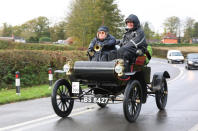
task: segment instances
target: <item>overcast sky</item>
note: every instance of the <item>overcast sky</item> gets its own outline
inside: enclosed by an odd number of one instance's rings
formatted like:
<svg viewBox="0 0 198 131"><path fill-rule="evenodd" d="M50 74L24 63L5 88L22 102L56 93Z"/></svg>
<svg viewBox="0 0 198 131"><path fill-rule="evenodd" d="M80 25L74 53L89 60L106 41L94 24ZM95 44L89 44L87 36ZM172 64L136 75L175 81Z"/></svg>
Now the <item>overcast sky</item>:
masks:
<svg viewBox="0 0 198 131"><path fill-rule="evenodd" d="M137 15L142 23L146 21L150 22L151 26L151 27L154 31L158 31L161 32L163 25L164 20L168 17L172 16L176 16L180 18L180 19L185 21L186 17L191 17L197 21L198 21L198 0L117 0L116 4L117 3L121 12L121 13L125 15L125 17L132 13ZM68 12L68 8L71 0L0 0L0 23L2 26L2 23L6 22L12 25L18 25L22 24L27 21L37 17L40 16L45 16L49 18L53 23L64 19Z"/></svg>

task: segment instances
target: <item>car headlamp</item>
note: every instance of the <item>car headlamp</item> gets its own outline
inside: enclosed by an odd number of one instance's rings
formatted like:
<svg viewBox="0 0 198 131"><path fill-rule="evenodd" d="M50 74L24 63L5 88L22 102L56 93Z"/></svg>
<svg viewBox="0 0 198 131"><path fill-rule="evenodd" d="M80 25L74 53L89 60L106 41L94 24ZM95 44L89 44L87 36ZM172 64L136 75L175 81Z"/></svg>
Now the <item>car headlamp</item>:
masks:
<svg viewBox="0 0 198 131"><path fill-rule="evenodd" d="M188 61L188 64L193 64L193 61Z"/></svg>
<svg viewBox="0 0 198 131"><path fill-rule="evenodd" d="M124 61L122 59L118 59L116 65L115 64L115 69L114 69L117 74L119 77L123 75L124 73L123 74L124 70Z"/></svg>
<svg viewBox="0 0 198 131"><path fill-rule="evenodd" d="M63 69L66 73L69 72L70 68L70 65L69 64L65 64L63 67Z"/></svg>
<svg viewBox="0 0 198 131"><path fill-rule="evenodd" d="M71 63L73 62L69 61L63 66L63 70L66 74L67 75L71 75L72 65Z"/></svg>
<svg viewBox="0 0 198 131"><path fill-rule="evenodd" d="M123 67L119 64L115 66L115 72L119 74L122 73L123 69Z"/></svg>

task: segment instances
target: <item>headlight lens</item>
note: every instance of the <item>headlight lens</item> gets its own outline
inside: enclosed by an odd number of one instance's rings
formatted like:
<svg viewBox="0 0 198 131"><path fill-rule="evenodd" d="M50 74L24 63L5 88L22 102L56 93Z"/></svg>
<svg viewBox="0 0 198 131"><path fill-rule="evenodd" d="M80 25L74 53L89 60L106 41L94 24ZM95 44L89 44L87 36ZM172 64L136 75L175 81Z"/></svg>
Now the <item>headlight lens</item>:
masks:
<svg viewBox="0 0 198 131"><path fill-rule="evenodd" d="M123 69L124 68L120 65L117 65L115 68L115 72L119 74L122 73Z"/></svg>
<svg viewBox="0 0 198 131"><path fill-rule="evenodd" d="M68 73L70 69L70 65L69 64L65 64L63 67L63 70L67 73Z"/></svg>
<svg viewBox="0 0 198 131"><path fill-rule="evenodd" d="M193 64L193 62L192 61L188 61L189 64Z"/></svg>

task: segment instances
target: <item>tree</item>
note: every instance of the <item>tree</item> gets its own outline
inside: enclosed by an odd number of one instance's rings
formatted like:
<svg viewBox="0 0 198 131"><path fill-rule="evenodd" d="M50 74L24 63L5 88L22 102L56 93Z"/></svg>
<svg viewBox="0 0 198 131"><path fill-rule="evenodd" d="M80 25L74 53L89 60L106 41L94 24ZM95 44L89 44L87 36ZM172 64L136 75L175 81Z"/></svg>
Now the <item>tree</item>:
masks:
<svg viewBox="0 0 198 131"><path fill-rule="evenodd" d="M160 42L162 38L162 36L157 32L158 33L154 33L153 39L158 40L158 42Z"/></svg>
<svg viewBox="0 0 198 131"><path fill-rule="evenodd" d="M66 30L67 28L67 34L70 36L74 37L75 40L83 46L87 46L93 37L95 37L98 27L102 25L108 26L110 30L110 33L116 37L121 37L121 27L123 27L123 17L120 13L120 10L118 10L117 4L114 3L115 0L74 0L71 7L71 12L66 19L67 23Z"/></svg>
<svg viewBox="0 0 198 131"><path fill-rule="evenodd" d="M28 21L22 25L21 26L22 31L21 36L27 39L28 42L39 42L39 39L42 37L50 37L49 26L49 22L48 18L40 16L40 17L33 19Z"/></svg>
<svg viewBox="0 0 198 131"><path fill-rule="evenodd" d="M56 24L52 27L50 27L50 34L52 41L56 41L60 39L63 40L67 38L66 35L66 22L62 21Z"/></svg>
<svg viewBox="0 0 198 131"><path fill-rule="evenodd" d="M165 29L163 30L167 30L165 31L172 33L176 35L179 34L180 30L180 19L178 17L174 16L167 18L163 24Z"/></svg>
<svg viewBox="0 0 198 131"><path fill-rule="evenodd" d="M22 26L15 26L12 28L12 32L14 36L21 36L21 34L23 31L21 27Z"/></svg>
<svg viewBox="0 0 198 131"><path fill-rule="evenodd" d="M193 33L193 37L198 37L198 22L194 23Z"/></svg>
<svg viewBox="0 0 198 131"><path fill-rule="evenodd" d="M12 36L12 26L7 24L8 23L3 23L3 25L2 36L5 37Z"/></svg>
<svg viewBox="0 0 198 131"><path fill-rule="evenodd" d="M150 23L146 22L145 23L143 26L144 34L145 32L146 40L148 41L152 39L153 39L154 32L150 29L149 24Z"/></svg>
<svg viewBox="0 0 198 131"><path fill-rule="evenodd" d="M184 27L184 42L189 42L190 40L193 36L193 28L194 22L195 20L189 17L187 18L186 19Z"/></svg>

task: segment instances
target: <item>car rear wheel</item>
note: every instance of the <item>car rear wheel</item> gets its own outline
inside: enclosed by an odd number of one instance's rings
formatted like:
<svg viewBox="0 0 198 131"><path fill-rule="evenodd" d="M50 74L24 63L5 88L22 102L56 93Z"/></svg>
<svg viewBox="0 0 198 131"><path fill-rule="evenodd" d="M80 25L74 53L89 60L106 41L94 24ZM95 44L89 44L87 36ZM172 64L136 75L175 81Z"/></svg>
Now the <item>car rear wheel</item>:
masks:
<svg viewBox="0 0 198 131"><path fill-rule="evenodd" d="M51 97L51 100L53 108L56 114L61 117L67 117L71 112L73 108L74 102L75 101L71 98L72 96L72 92L71 90L72 88L70 84L67 80L63 79L59 79L61 80L57 80L54 86Z"/></svg>
<svg viewBox="0 0 198 131"><path fill-rule="evenodd" d="M132 81L129 81L125 90L124 96L123 107L124 114L127 121L131 122L135 122L138 117L141 110L142 102L142 92L141 83L140 85L139 81L135 80L130 80Z"/></svg>

